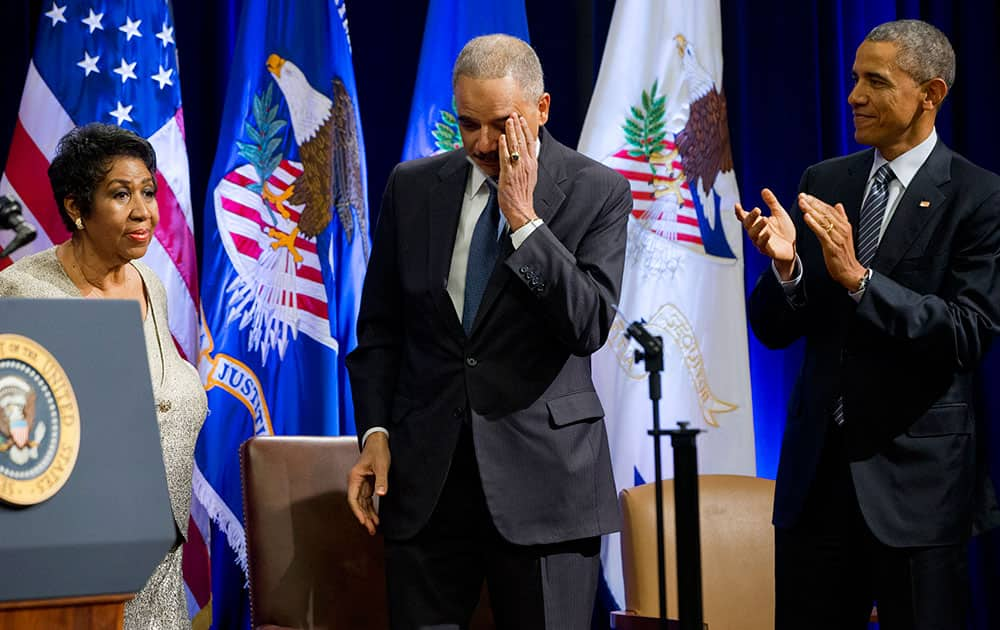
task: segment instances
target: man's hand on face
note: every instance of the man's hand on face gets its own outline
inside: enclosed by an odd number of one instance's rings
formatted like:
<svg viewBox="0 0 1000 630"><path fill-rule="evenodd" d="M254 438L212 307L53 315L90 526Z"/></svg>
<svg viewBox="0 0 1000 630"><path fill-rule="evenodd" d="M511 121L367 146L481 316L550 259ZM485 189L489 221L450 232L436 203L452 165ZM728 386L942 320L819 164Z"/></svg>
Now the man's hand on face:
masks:
<svg viewBox="0 0 1000 630"><path fill-rule="evenodd" d="M738 202L735 206L735 213L755 247L762 253L772 259L777 270L783 280L791 279L796 253L796 231L793 221L778 201L774 193L765 187L760 195L772 213L767 217L763 216L760 208L756 207L747 213Z"/></svg>
<svg viewBox="0 0 1000 630"><path fill-rule="evenodd" d="M856 258L852 227L846 216L843 206L839 203L833 206L805 193L800 193L799 202L805 223L816 235L820 243L828 272L833 279L850 291L856 291L866 270Z"/></svg>
<svg viewBox="0 0 1000 630"><path fill-rule="evenodd" d="M350 507L355 516L371 535L375 534L379 521L378 515L374 502L374 496L385 496L387 492L387 477L391 459L387 434L379 432L374 432L368 436L361 454L357 462L348 473L347 499Z"/></svg>
<svg viewBox="0 0 1000 630"><path fill-rule="evenodd" d="M526 118L513 112L506 121L504 134L499 137L498 146L500 172L497 193L498 204L505 217L512 232L529 222L537 218L533 205L533 194L537 183L538 163L535 153L536 139L530 130Z"/></svg>

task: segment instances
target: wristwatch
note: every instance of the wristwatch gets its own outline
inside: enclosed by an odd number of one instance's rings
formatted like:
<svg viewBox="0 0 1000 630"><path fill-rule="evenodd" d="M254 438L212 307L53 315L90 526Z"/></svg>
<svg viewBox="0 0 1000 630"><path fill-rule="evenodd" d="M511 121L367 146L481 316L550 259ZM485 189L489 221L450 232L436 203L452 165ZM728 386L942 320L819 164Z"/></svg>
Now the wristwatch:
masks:
<svg viewBox="0 0 1000 630"><path fill-rule="evenodd" d="M867 287L870 281L872 274L872 268L867 268L864 275L860 278L857 289L850 293L857 295L863 293Z"/></svg>

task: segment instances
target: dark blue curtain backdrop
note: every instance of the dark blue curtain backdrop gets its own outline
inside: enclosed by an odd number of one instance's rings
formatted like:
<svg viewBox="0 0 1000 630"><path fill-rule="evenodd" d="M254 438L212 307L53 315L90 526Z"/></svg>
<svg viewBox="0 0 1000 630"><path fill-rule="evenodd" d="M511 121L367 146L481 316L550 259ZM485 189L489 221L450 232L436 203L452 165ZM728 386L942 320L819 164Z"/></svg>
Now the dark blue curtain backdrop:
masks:
<svg viewBox="0 0 1000 630"><path fill-rule="evenodd" d="M735 163L745 205L759 204L759 189L770 186L786 204L792 203L799 178L806 165L856 149L847 101L854 50L869 28L885 20L916 16L936 24L950 36L958 55L957 82L938 119L938 134L953 148L987 168L1000 172L1000 116L1000 13L996 0L972 0L963 2L842 0L794 2L771 0L722 0L725 66L724 85L728 103ZM428 0L346 0L368 162L370 205L374 216L388 173L401 155ZM173 0L196 224L201 227L207 181L214 154L241 0L196 1ZM614 4L613 0L526 0L529 30L544 67L553 107L548 129L565 144L576 145L597 73ZM787 398L797 373L802 349L772 353L750 338L758 474L774 477ZM0 50L0 65L7 87L0 95L0 160L5 160L40 13L50 8L51 0L23 0L4 4L6 31ZM975 629L1000 628L1000 533L978 538L972 556L976 597ZM982 386L982 409L990 419L991 477L1000 482L1000 350L996 349L987 357ZM748 291L766 263L751 247L745 246Z"/></svg>

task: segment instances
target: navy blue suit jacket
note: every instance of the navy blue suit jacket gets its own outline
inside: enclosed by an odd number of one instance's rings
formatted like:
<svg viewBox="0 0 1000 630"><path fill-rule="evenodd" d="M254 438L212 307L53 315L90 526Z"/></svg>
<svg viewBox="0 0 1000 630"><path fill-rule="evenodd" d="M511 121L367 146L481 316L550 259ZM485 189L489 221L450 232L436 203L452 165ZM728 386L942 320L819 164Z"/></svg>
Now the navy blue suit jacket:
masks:
<svg viewBox="0 0 1000 630"><path fill-rule="evenodd" d="M761 275L749 303L750 324L758 337L767 347L784 347L804 337L805 359L790 401L777 478L774 524L784 528L796 524L812 484L837 397L843 395L847 451L858 501L869 528L885 545L914 546L956 543L968 538L976 510L986 506L984 464L977 441L981 428L973 406L973 375L1000 324L1000 177L970 163L939 141L900 199L871 265L875 274L858 304L828 275L817 238L803 222L797 207L790 210L797 227L797 250L803 266L802 305L795 307L787 300L770 267ZM857 235L858 217L874 156L874 149L812 165L804 174L799 189L831 204L842 202Z"/></svg>
<svg viewBox="0 0 1000 630"><path fill-rule="evenodd" d="M534 206L544 223L515 251L508 238L487 287L471 333L467 336L445 288L469 166L463 150L398 164L385 190L358 321L358 347L347 357L359 435L375 424L388 427L392 459L387 496L380 503L380 518L385 535L394 539L414 536L428 520L444 484L463 420L469 417L485 497L496 528L507 540L519 544L543 544L595 536L619 529L620 520L601 405L591 380L590 357L607 339L623 273L627 218L633 205L629 185L621 175L558 143L543 131Z"/></svg>

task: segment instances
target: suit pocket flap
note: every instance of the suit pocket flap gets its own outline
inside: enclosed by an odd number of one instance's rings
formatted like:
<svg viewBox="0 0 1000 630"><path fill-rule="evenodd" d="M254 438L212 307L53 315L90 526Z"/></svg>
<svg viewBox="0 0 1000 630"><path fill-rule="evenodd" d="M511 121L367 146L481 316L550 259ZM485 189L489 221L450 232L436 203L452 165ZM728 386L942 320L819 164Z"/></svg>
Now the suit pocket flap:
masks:
<svg viewBox="0 0 1000 630"><path fill-rule="evenodd" d="M603 408L595 391L581 391L547 401L547 406L554 424L560 426L584 420L598 419L604 416Z"/></svg>
<svg viewBox="0 0 1000 630"><path fill-rule="evenodd" d="M907 429L907 434L913 437L928 437L959 434L971 434L973 421L972 416L966 403L952 403L933 406Z"/></svg>

